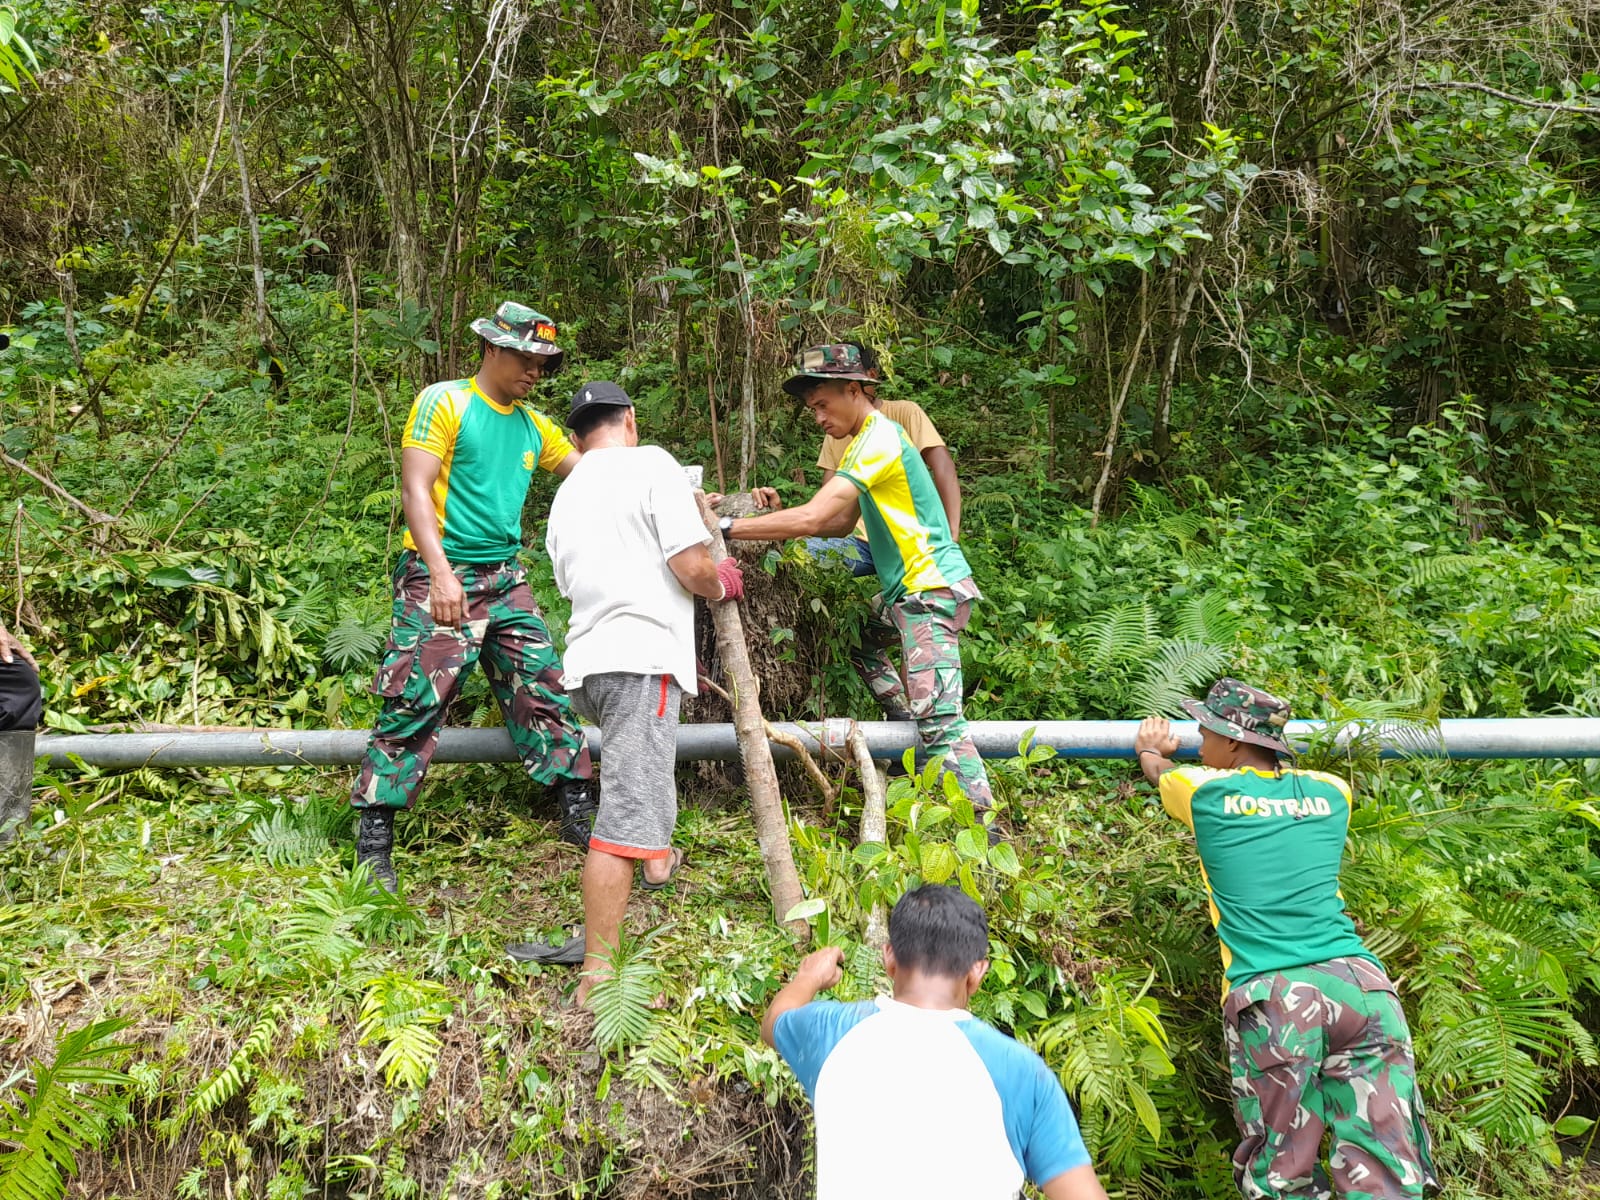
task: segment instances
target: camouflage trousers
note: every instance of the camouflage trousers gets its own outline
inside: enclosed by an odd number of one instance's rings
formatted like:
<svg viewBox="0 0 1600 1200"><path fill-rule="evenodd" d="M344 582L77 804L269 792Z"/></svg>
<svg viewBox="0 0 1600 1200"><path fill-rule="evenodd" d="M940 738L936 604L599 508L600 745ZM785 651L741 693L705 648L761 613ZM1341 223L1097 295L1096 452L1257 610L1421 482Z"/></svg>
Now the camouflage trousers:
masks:
<svg viewBox="0 0 1600 1200"><path fill-rule="evenodd" d="M414 801L435 750L443 719L464 675L480 660L526 772L536 783L548 784L560 778L589 778L593 772L588 747L560 682L562 665L518 563L457 567L456 572L465 592L465 615L460 628L436 625L429 610L430 580L428 568L414 552L406 551L395 568L392 630L372 690L384 698L350 802L356 807L408 808Z"/></svg>
<svg viewBox="0 0 1600 1200"><path fill-rule="evenodd" d="M1335 1192L1345 1200L1412 1200L1436 1189L1408 1027L1395 988L1381 968L1366 959L1346 957L1248 978L1229 993L1224 1005L1224 1028L1231 1069L1233 1104L1242 1139L1233 1157L1234 1177L1246 1200L1297 1198L1325 1200ZM1326 1170L1321 1161L1325 1131L1332 1141Z"/></svg>
<svg viewBox="0 0 1600 1200"><path fill-rule="evenodd" d="M892 605L885 604L881 595L873 600L873 615L863 633L861 647L851 658L890 719L915 721L923 751L930 760L937 758L956 776L964 793L980 811L991 806L992 797L984 764L972 742L963 713L963 683L959 636L967 624L978 590L969 578L950 587L908 594Z"/></svg>

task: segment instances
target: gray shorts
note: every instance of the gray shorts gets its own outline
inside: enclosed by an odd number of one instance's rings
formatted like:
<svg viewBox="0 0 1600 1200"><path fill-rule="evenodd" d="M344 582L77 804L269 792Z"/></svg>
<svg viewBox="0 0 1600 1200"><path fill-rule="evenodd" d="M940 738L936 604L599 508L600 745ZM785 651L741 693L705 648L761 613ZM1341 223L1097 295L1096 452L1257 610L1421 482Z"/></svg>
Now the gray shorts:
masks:
<svg viewBox="0 0 1600 1200"><path fill-rule="evenodd" d="M682 698L681 688L671 676L604 673L585 677L581 686L568 691L573 707L585 719L599 726L602 738L600 806L590 838L590 847L616 856L640 859L656 859L668 857L676 818L675 750Z"/></svg>

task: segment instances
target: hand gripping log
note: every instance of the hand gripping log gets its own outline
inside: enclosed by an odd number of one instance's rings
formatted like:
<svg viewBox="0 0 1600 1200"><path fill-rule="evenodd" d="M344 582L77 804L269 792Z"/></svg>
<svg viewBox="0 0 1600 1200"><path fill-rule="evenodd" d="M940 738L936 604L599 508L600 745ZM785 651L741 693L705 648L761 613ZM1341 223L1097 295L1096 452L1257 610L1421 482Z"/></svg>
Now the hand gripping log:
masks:
<svg viewBox="0 0 1600 1200"><path fill-rule="evenodd" d="M752 816L772 898L775 918L779 923L805 899L795 867L779 785L759 701L759 687L748 653L737 602L710 602L710 608L727 681L732 691L733 723L751 799ZM715 563L729 556L715 517L702 491L695 491L701 515L712 540L712 558ZM809 925L801 920L786 922L790 930L800 939L809 939Z"/></svg>

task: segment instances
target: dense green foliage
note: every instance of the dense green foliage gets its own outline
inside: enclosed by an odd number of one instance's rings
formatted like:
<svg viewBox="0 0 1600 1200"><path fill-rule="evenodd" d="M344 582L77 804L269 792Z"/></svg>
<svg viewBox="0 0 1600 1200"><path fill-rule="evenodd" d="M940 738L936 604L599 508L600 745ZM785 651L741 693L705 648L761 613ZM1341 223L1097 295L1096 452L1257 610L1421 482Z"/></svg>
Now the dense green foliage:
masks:
<svg viewBox="0 0 1600 1200"><path fill-rule="evenodd" d="M773 386L796 344L859 330L885 348L895 392L923 403L955 451L966 495L963 541L985 594L964 644L971 715L1026 719L1164 712L1226 670L1291 696L1303 716L1435 718L1600 712L1600 433L1599 76L1594 14L1520 3L1097 6L724 0L680 6L324 0L116 7L33 0L0 11L0 330L0 445L8 459L3 616L40 654L52 728L145 722L362 727L399 533L398 428L420 383L471 369L465 322L509 294L553 312L575 347L568 376L541 394L549 412L583 373L620 378L638 400L644 430L727 485L777 481L792 500L814 483L815 431ZM722 778L685 776L686 881L634 905L635 939L591 1026L557 1006L568 977L509 963L502 945L578 919L577 874L530 785L509 771L442 767L400 830L404 900L351 873L344 776L306 771L41 775L35 821L0 858L0 1200L62 1195L223 1197L805 1194L799 1094L754 1023L800 950L771 922L750 829ZM988 851L962 802L918 779L894 785L889 846L854 845L855 794L826 822L798 781L790 798L800 875L852 966L841 993L863 996L879 981L858 940L871 907L918 880L960 881L994 915L994 969L976 1007L1044 1052L1073 1095L1114 1196L1228 1197L1231 1130L1217 1023L1218 960L1192 852L1127 764L1058 764L1037 750L996 770L1014 845ZM1360 785L1344 894L1405 994L1450 1197L1582 1196L1600 1098L1600 813L1596 763L1379 765L1361 744L1331 758ZM867 590L787 550L764 561L793 602L752 635L771 639L780 716L872 713L846 662ZM535 587L558 632L564 612L539 551L547 478L528 505ZM455 719L499 720L475 681Z"/></svg>

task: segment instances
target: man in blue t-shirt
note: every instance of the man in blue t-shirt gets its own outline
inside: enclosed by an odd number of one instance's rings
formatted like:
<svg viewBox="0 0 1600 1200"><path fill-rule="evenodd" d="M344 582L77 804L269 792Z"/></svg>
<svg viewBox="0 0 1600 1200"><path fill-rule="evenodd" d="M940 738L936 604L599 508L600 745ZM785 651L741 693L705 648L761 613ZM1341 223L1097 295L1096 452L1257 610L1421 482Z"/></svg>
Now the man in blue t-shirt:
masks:
<svg viewBox="0 0 1600 1200"><path fill-rule="evenodd" d="M1105 1200L1070 1104L1055 1076L1037 1054L971 1015L967 1005L988 971L988 922L981 908L958 888L930 885L906 893L891 912L884 962L894 997L848 1004L814 999L841 979L843 954L836 946L814 951L775 998L762 1021L762 1032L799 1078L815 1108L818 1200L878 1200L895 1195L923 1200L1014 1200L1029 1181L1049 1200Z"/></svg>

